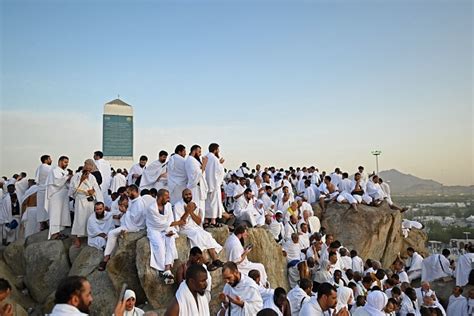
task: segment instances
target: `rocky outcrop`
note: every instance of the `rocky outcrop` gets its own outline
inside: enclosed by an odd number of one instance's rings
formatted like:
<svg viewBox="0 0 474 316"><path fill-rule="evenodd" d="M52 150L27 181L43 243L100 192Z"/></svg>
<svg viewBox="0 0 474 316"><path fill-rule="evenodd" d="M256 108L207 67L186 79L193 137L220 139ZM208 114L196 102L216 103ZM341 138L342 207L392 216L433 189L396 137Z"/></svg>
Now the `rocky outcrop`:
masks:
<svg viewBox="0 0 474 316"><path fill-rule="evenodd" d="M3 257L8 266L12 269L15 274L20 276L25 274L25 267L23 255L24 253L24 247L25 241L22 239L14 242L7 246L3 253Z"/></svg>
<svg viewBox="0 0 474 316"><path fill-rule="evenodd" d="M402 257L408 257L406 249L409 247L411 247L421 255L426 258L429 254L428 250L425 246L428 240L428 237L425 231L418 229L411 228L407 238L403 238L402 247L400 253Z"/></svg>
<svg viewBox="0 0 474 316"><path fill-rule="evenodd" d="M402 236L401 230L402 214L398 211L392 210L385 201L380 207L374 207L363 205L358 205L358 211L348 210L348 205L335 203L331 203L324 214L322 215L318 204L313 206L316 214L319 214L322 224L328 233L333 233L338 240L349 250L354 249L358 251L360 257L366 259L370 258L380 261L384 267L388 267L393 263L397 256L409 244L422 253L427 253L425 244L427 235L420 231L411 233L414 237L406 239Z"/></svg>
<svg viewBox="0 0 474 316"><path fill-rule="evenodd" d="M103 251L93 247L85 246L81 250L74 261L70 270L68 274L70 276L78 275L79 276L87 276L93 272L99 265L103 258Z"/></svg>

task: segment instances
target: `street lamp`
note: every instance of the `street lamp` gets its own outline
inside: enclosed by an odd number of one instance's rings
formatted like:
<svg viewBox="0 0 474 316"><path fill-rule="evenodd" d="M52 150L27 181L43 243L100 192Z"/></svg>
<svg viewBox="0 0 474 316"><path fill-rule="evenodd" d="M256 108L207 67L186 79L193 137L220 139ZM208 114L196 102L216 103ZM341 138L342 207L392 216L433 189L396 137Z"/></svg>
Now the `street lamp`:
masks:
<svg viewBox="0 0 474 316"><path fill-rule="evenodd" d="M378 150L373 150L371 153L375 156L376 160L376 174L380 173L379 172L378 157L380 154L381 156L382 151Z"/></svg>

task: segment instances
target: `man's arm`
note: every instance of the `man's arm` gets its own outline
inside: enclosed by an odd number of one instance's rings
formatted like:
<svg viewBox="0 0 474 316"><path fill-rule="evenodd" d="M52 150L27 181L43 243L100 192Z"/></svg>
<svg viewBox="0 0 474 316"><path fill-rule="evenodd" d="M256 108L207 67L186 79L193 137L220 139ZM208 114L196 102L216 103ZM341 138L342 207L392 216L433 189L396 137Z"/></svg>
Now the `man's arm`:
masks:
<svg viewBox="0 0 474 316"><path fill-rule="evenodd" d="M179 316L179 305L176 299L177 298L173 298L172 302L171 303L168 307L164 315L165 316Z"/></svg>

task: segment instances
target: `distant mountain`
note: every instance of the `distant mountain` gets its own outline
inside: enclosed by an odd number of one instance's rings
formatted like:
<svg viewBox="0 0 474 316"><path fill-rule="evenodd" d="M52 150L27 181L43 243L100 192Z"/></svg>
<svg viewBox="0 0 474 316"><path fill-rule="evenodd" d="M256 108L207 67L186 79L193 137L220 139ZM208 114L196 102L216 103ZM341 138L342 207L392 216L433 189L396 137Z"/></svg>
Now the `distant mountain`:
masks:
<svg viewBox="0 0 474 316"><path fill-rule="evenodd" d="M467 195L472 195L474 191L474 186L445 186L442 184L433 180L422 179L412 175L403 173L394 169L380 172L379 175L384 181L390 181L391 194L396 195L429 195L433 194L454 195L464 194Z"/></svg>

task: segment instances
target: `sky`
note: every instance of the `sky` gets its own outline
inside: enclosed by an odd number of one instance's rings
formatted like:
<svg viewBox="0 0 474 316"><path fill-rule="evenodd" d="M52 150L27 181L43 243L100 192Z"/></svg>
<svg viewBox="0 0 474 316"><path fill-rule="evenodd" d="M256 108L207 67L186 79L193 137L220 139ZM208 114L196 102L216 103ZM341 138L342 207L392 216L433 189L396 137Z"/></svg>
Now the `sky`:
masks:
<svg viewBox="0 0 474 316"><path fill-rule="evenodd" d="M243 1L74 1L43 1L1 0L0 5L1 17L0 174L10 176L23 170L32 175L42 154L68 155L75 168L100 147L103 104L118 97L135 107L135 158L144 153L154 160L159 150L173 151L178 142L190 146L196 143L206 149L210 142L219 142L228 169L236 168L244 161L253 166L257 163L281 167L311 165L330 171L337 167L352 173L361 163L368 170L375 170L375 160L370 151L381 150L380 170L395 169L448 185L474 185L473 79L473 2L468 0L421 0Z"/></svg>

